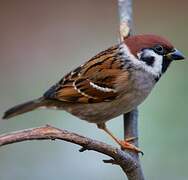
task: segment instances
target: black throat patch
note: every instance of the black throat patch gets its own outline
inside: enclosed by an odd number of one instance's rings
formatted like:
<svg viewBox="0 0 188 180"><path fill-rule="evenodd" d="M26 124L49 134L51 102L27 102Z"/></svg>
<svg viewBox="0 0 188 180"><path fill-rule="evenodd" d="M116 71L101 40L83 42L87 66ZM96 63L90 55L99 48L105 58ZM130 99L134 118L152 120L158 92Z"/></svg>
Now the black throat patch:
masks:
<svg viewBox="0 0 188 180"><path fill-rule="evenodd" d="M173 61L165 57L163 57L162 68L162 74L163 72L164 74L171 63Z"/></svg>

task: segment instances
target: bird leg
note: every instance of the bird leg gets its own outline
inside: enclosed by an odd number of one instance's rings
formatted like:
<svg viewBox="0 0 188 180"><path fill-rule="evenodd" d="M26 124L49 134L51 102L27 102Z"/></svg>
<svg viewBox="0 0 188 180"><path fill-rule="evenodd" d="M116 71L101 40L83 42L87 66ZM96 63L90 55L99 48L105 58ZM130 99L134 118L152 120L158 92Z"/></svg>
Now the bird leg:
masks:
<svg viewBox="0 0 188 180"><path fill-rule="evenodd" d="M130 143L128 142L135 140L136 138L137 137L132 137L124 140L120 140L113 135L106 126L105 123L99 123L101 124L97 124L97 127L100 129L104 130L116 143L120 145L122 149L126 149L139 153L143 154L143 152L137 147Z"/></svg>

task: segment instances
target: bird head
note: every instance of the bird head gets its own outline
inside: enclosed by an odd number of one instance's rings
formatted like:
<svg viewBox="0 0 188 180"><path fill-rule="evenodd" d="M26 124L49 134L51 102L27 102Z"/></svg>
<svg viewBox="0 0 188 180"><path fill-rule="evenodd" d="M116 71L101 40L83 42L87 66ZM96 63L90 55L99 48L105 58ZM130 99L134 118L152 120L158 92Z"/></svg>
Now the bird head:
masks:
<svg viewBox="0 0 188 180"><path fill-rule="evenodd" d="M149 35L136 35L128 37L124 42L125 47L124 48L132 57L133 62L138 66L143 68L147 71L156 76L160 77L167 69L171 63L172 61L181 60L185 59L184 55L178 50L166 39L160 36L155 35L151 35L147 34Z"/></svg>

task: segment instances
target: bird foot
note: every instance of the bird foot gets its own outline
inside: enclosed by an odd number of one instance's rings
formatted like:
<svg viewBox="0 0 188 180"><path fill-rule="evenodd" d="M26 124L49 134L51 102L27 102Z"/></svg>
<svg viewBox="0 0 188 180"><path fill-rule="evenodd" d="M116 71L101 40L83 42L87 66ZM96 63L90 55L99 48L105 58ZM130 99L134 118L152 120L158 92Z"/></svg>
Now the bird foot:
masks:
<svg viewBox="0 0 188 180"><path fill-rule="evenodd" d="M125 140L120 140L119 143L121 147L122 150L126 150L124 149L130 150L137 153L141 153L143 155L145 154L140 150L142 149L140 149L134 145L129 142L133 140L136 138L129 138Z"/></svg>

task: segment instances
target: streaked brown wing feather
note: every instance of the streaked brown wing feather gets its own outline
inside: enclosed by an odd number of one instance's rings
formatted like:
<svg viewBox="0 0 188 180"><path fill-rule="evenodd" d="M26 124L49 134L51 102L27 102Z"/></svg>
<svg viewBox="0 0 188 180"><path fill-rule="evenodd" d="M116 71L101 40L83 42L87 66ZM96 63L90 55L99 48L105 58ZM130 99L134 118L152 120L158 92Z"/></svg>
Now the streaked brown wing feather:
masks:
<svg viewBox="0 0 188 180"><path fill-rule="evenodd" d="M53 91L52 89L50 97L59 100L63 101L79 103L92 103L105 101L109 101L114 99L117 97L118 93L115 86L117 77L119 77L122 72L122 62L118 56L117 50L118 46L111 47L107 50L102 52L95 56L85 64L77 68L73 71L66 75L56 86Z"/></svg>

